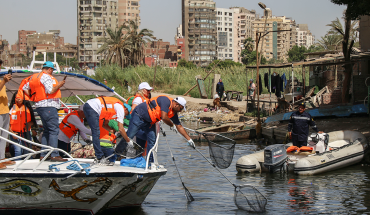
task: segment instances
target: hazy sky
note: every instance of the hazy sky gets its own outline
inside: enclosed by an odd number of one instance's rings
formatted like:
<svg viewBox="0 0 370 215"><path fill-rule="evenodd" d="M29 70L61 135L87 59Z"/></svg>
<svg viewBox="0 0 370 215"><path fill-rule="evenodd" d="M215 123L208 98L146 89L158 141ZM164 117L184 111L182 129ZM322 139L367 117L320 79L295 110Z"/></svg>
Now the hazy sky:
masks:
<svg viewBox="0 0 370 215"><path fill-rule="evenodd" d="M34 30L41 32L52 30L61 30L61 36L65 37L65 42L76 44L77 30L77 0L1 0L1 6L0 21L1 19L0 35L12 44L16 43L18 30ZM313 32L317 39L325 35L329 28L325 25L337 17L341 17L345 7L336 5L327 0L262 0L272 11L273 15L292 17L299 24L308 24L309 29ZM153 30L156 37L174 43L174 37L176 32L176 28L181 24L181 0L140 0L140 6L142 23L141 28L147 28ZM244 7L248 9L255 9L258 14L262 14L263 10L257 5L260 0L214 0L218 8L228 8L234 6Z"/></svg>

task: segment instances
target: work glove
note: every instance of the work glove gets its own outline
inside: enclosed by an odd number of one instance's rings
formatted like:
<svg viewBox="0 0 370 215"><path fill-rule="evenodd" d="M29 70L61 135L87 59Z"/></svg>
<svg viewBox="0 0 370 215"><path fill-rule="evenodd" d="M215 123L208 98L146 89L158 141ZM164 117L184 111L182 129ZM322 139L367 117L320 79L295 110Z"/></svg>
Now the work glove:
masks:
<svg viewBox="0 0 370 215"><path fill-rule="evenodd" d="M132 140L130 139L131 140L127 143L129 147L133 148L134 146L134 144Z"/></svg>
<svg viewBox="0 0 370 215"><path fill-rule="evenodd" d="M178 131L176 127L176 125L173 125L170 129L175 132L178 133Z"/></svg>
<svg viewBox="0 0 370 215"><path fill-rule="evenodd" d="M85 141L87 145L91 145L92 143L93 142L89 139L85 139L84 141Z"/></svg>
<svg viewBox="0 0 370 215"><path fill-rule="evenodd" d="M190 147L195 148L195 144L193 140L191 139L189 140L187 141L189 142L187 142L189 146L192 146Z"/></svg>

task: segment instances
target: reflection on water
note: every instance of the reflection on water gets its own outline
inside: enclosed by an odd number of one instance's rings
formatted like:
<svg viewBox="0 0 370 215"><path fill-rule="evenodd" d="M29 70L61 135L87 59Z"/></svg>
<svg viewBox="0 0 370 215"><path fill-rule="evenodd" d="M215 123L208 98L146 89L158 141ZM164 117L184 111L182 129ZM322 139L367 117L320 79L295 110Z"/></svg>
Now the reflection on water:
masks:
<svg viewBox="0 0 370 215"><path fill-rule="evenodd" d="M243 155L253 153L264 148L264 144L257 141L238 141L233 162L229 168L221 171L235 184L249 184L255 186L267 197L268 201L265 214L315 214L319 213L326 214L370 214L370 168L358 165L316 176L299 176L292 174L237 174L235 164L238 158ZM166 127L168 140L171 146L185 184L195 199L193 203L187 203L182 186L177 174L164 138L160 136L159 161L169 170L165 176L161 177L141 207L125 209L113 214L239 214L247 214L247 212L238 210L233 202L234 188L194 150L187 146L185 141ZM208 148L206 144L197 144L198 149L208 156ZM186 124L191 128L195 128L197 124Z"/></svg>

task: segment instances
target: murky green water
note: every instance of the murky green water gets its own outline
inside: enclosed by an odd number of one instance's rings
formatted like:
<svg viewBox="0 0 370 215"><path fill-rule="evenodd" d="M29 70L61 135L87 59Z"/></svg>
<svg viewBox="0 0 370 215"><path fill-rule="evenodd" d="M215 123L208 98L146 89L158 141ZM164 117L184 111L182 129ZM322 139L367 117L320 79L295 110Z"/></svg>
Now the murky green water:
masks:
<svg viewBox="0 0 370 215"><path fill-rule="evenodd" d="M268 202L265 214L370 214L370 167L358 165L316 176L299 176L292 174L249 174L238 175L235 166L237 159L243 155L252 153L266 146L253 143L245 143L248 141L238 141L233 162L229 169L221 170L234 184L249 184L255 186L268 198ZM160 136L159 157L160 163L166 167L168 171L166 175L161 177L140 208L123 209L121 214L247 214L247 212L238 210L233 201L234 187L229 183L193 149L187 146L186 141L173 132L167 131L167 138L171 146L185 184L195 199L195 202L187 203L181 183L176 172L164 137ZM201 145L197 144L197 148L209 157L207 144ZM183 124L193 129L197 124Z"/></svg>

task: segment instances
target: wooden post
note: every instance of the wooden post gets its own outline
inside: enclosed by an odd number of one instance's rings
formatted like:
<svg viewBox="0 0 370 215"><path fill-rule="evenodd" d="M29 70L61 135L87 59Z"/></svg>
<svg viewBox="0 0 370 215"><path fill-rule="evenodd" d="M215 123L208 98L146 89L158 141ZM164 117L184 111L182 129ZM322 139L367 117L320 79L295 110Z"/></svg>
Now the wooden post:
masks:
<svg viewBox="0 0 370 215"><path fill-rule="evenodd" d="M335 78L334 87L337 88L338 87L337 84L338 86L337 79L337 65L335 65Z"/></svg>
<svg viewBox="0 0 370 215"><path fill-rule="evenodd" d="M246 113L248 113L248 109L249 95L249 86L248 73L248 69L246 69L246 82L247 96L246 109Z"/></svg>
<svg viewBox="0 0 370 215"><path fill-rule="evenodd" d="M306 92L305 86L306 88L305 79L305 75L306 77L305 72L305 67L303 64L302 69L302 77L303 87L302 91L303 89L302 93L303 91L303 96L305 96Z"/></svg>

